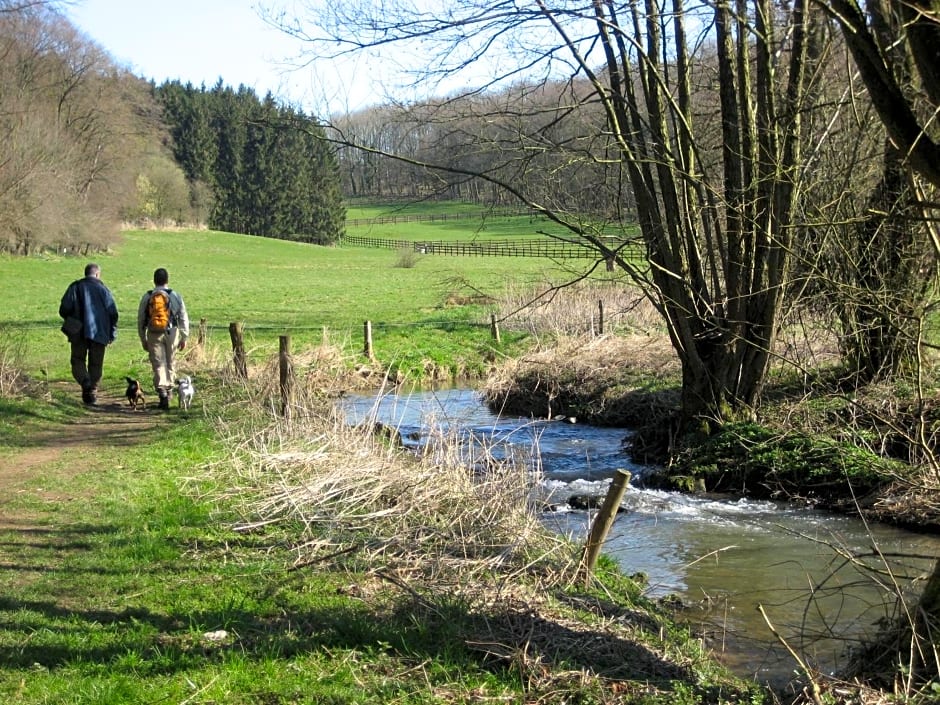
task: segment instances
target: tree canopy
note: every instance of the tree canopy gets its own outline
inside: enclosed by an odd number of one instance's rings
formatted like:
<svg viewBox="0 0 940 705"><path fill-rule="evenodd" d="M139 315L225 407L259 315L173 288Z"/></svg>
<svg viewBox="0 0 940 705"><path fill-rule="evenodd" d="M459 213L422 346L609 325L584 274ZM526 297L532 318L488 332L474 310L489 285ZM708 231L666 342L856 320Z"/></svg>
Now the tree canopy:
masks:
<svg viewBox="0 0 940 705"><path fill-rule="evenodd" d="M261 236L326 244L336 242L344 232L345 214L335 158L321 126L314 120L290 107L280 105L269 95L262 100L248 87L234 89L219 83L211 89L173 81L165 83L156 89L173 142L173 153L191 182L208 184L214 198L207 222L211 228Z"/></svg>
<svg viewBox="0 0 940 705"><path fill-rule="evenodd" d="M86 39L58 14L41 3L4 3L0 3L0 200L0 248L25 254L45 248L86 249L106 244L119 227L122 209L133 202L137 164L145 152L145 136L158 134L147 113L137 109L148 101L148 86L115 66L104 52Z"/></svg>
<svg viewBox="0 0 940 705"><path fill-rule="evenodd" d="M295 109L278 104L269 95L261 101L252 90L218 85L209 90L170 82L159 88L115 64L106 52L76 29L52 2L0 2L0 246L3 250L25 254L49 248L84 251L103 249L112 243L124 221L203 225L237 232L325 244L334 242L343 234L345 214L335 158L317 122Z"/></svg>

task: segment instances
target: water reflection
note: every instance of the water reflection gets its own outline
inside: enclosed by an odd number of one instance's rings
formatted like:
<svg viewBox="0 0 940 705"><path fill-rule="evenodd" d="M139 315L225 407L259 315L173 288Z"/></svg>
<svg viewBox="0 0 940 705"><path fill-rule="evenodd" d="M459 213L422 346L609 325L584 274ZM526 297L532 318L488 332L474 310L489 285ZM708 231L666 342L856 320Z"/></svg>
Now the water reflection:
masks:
<svg viewBox="0 0 940 705"><path fill-rule="evenodd" d="M737 673L779 686L791 678L796 664L772 635L768 622L813 666L826 673L837 667L845 645L871 633L879 620L894 613L896 602L889 587L894 584L913 595L918 585L916 578L932 567L933 557L940 555L940 538L919 535L883 526L868 527L852 518L774 503L692 496L640 489L637 485L647 468L631 463L623 449L625 430L593 427L565 421L541 421L490 414L473 390L458 389L397 395L348 397L344 402L351 423L371 419L398 428L407 445L428 443L428 430L435 427L465 439L469 462L473 462L475 447L484 444L496 453L525 455L532 473L538 473L541 504L557 508L543 516L548 527L583 542L593 517L587 512L569 510L566 500L573 496L603 496L616 469L626 469L634 479L604 549L626 572L646 574L651 597L676 595L687 608L683 613L706 627L710 644ZM892 558L879 558L875 547Z"/></svg>

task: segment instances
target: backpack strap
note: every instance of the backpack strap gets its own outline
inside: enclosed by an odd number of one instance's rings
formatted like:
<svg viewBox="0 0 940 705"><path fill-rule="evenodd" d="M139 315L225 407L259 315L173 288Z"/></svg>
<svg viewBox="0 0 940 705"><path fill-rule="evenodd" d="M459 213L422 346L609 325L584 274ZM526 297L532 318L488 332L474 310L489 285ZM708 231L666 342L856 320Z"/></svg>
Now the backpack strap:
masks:
<svg viewBox="0 0 940 705"><path fill-rule="evenodd" d="M168 298L170 317L170 325L174 327L178 325L181 308L181 300L178 294L177 294L170 288L166 288L165 291L167 292Z"/></svg>

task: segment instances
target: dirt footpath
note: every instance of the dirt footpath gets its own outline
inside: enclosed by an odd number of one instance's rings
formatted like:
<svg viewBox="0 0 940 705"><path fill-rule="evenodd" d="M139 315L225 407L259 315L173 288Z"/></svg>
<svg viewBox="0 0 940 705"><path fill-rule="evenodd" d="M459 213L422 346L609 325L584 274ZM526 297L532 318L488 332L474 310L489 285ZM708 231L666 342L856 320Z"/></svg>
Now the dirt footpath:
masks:
<svg viewBox="0 0 940 705"><path fill-rule="evenodd" d="M26 431L21 446L0 453L0 528L22 527L25 517L20 509L13 518L8 510L11 500L28 487L34 487L37 478L44 481L40 492L47 501L71 498L69 479L80 473L96 470L97 451L103 447L129 447L137 444L159 426L160 413L154 408L135 412L129 408L123 398L117 399L111 393L99 396L99 403L92 407L77 406L75 418L68 423L45 428L35 432Z"/></svg>

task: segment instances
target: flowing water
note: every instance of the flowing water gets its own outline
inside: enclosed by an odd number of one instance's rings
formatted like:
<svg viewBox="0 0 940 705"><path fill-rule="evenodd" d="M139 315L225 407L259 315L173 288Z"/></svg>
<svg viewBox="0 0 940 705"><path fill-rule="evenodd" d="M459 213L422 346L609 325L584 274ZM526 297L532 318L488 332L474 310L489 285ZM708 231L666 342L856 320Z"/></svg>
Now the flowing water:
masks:
<svg viewBox="0 0 940 705"><path fill-rule="evenodd" d="M735 673L780 687L795 675L797 663L773 634L771 626L809 666L825 673L837 669L847 647L874 631L880 619L895 614L897 594L916 596L918 581L940 555L940 538L879 526L867 526L858 519L770 502L707 497L641 489L643 475L648 469L630 462L624 449L626 430L594 427L568 419L542 421L493 415L471 389L457 389L399 394L349 396L344 403L350 423L370 419L398 429L406 444L421 445L431 427L465 437L468 458L482 442L490 453L525 458L533 472L539 472L544 524L580 542L586 537L592 518L591 512L571 509L570 498L603 498L617 469L631 472L631 483L604 549L627 573L647 575L649 597L675 598L681 612L706 637L708 645Z"/></svg>

